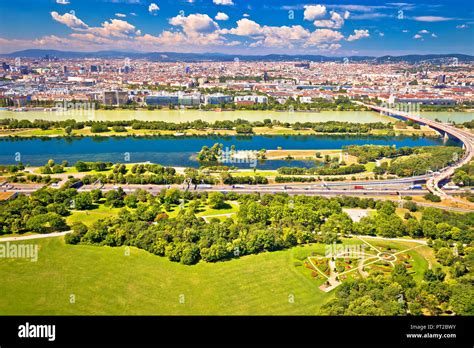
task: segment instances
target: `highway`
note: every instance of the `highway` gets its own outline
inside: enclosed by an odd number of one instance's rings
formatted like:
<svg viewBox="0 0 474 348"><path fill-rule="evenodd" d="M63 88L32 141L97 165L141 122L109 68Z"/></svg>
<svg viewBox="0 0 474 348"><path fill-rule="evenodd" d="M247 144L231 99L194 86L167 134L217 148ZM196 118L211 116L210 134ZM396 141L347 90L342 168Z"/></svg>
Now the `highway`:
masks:
<svg viewBox="0 0 474 348"><path fill-rule="evenodd" d="M101 190L105 192L116 189L120 187L127 193L133 192L139 189L144 189L154 195L159 194L163 189L176 188L193 192L214 192L216 191L225 193L232 192L243 194L250 194L254 193L267 194L284 193L291 195L323 196L330 197L345 195L363 197L400 202L400 198L404 196L421 196L426 194L428 190L407 190L406 188L398 187L396 189L379 186L374 188L370 187L365 187L362 189L353 189L353 182L347 182L345 183L352 188L340 188L334 189L330 187L324 188L317 184L310 185L306 183L286 184L250 185L215 185L211 186L195 185L188 187L185 185L120 185L107 184L102 186ZM30 194L45 186L41 184L7 184L0 187L0 191L11 191L26 194ZM418 206L433 207L458 212L471 212L474 210L457 207L436 205L432 203L416 202ZM92 185L84 185L77 190L88 192L99 187ZM367 185L368 181L363 184Z"/></svg>

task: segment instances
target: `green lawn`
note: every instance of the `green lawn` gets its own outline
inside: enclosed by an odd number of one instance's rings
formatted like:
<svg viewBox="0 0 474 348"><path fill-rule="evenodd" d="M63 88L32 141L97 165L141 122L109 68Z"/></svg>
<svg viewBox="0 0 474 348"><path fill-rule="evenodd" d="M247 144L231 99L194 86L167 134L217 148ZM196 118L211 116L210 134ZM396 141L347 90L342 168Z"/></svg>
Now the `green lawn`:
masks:
<svg viewBox="0 0 474 348"><path fill-rule="evenodd" d="M100 219L104 219L110 216L117 215L121 208L115 208L107 207L101 203L96 209L79 211L79 210L73 211L71 215L66 218L66 222L71 225L77 222L81 222L88 226L92 225L92 223Z"/></svg>
<svg viewBox="0 0 474 348"><path fill-rule="evenodd" d="M250 255L224 262L212 263L201 262L192 266L182 265L139 249L122 247L118 248L78 245L66 245L62 237L29 241L39 244L39 256L37 262L15 259L0 259L0 312L4 315L117 315L121 314L138 315L316 315L321 305L334 297L334 291L326 294L317 287L326 280L320 277L314 280L310 270L303 265L305 259L313 253L323 256L325 247L319 244L300 246L287 250ZM413 276L419 281L429 264L425 258L433 252L426 245L408 252L412 256ZM413 243L369 240L376 247L389 247L404 250L417 245ZM358 239L345 239L345 244L360 244ZM75 295L75 303L70 303L70 295ZM288 298L294 298L293 304Z"/></svg>
<svg viewBox="0 0 474 348"><path fill-rule="evenodd" d="M108 175L112 173L113 173L113 168L108 169L103 171L97 171L95 170L80 172L73 166L69 167L66 167L64 171L66 173L75 174L82 173L92 175L99 174ZM134 164L125 164L125 166L128 172L131 169ZM70 165L74 165L74 163L70 163Z"/></svg>
<svg viewBox="0 0 474 348"><path fill-rule="evenodd" d="M313 315L317 313L320 306L332 296L319 290L316 283L299 272L293 264L293 252L304 247L299 247L288 250L247 256L229 261L216 263L201 263L191 266L185 266L134 248L130 249L130 255L126 256L125 247L117 248L90 246L73 246L64 244L63 238L35 240L40 249L38 262L2 258L0 262L0 293L0 308L3 315L21 314L26 315L66 314L77 315L116 315L121 314L142 315L262 315L266 314ZM72 293L75 297L75 304L68 302ZM294 295L294 304L289 301L290 295ZM180 303L180 295L184 295L184 303Z"/></svg>
<svg viewBox="0 0 474 348"><path fill-rule="evenodd" d="M210 208L207 204L201 204L198 211L196 212L196 216L200 217L203 216L207 216L218 215L223 214L234 213L238 212L238 208L239 206L237 202L231 201L224 202L229 205L229 207L220 209L214 209ZM178 214L181 209L179 205L174 205L174 203L171 207L171 211L166 211L166 212L170 218L175 218ZM184 209L188 208L189 202L184 203Z"/></svg>
<svg viewBox="0 0 474 348"><path fill-rule="evenodd" d="M62 129L50 129L46 130L36 129L24 129L26 130L22 130L9 133L8 131L6 132L8 135L17 136L31 137L38 136L64 136L65 134L64 130Z"/></svg>
<svg viewBox="0 0 474 348"><path fill-rule="evenodd" d="M218 209L213 209L206 205L207 206L201 206L201 209L204 209L195 215L197 216L208 216L233 213L239 212L238 211L239 206L237 202L230 201L226 201L226 202L229 206L228 208Z"/></svg>
<svg viewBox="0 0 474 348"><path fill-rule="evenodd" d="M365 168L367 172L373 172L373 171L375 168L376 167L376 163L374 162L369 162L365 164Z"/></svg>

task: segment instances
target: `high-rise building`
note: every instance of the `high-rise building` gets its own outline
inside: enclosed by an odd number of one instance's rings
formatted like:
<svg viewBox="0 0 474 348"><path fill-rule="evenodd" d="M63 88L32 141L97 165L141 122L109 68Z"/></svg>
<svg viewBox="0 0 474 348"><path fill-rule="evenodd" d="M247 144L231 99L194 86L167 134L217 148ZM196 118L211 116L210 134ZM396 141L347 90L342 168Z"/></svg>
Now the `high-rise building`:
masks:
<svg viewBox="0 0 474 348"><path fill-rule="evenodd" d="M221 104L232 103L233 101L233 97L228 95L226 95L219 93L215 93L217 94L206 95L204 100L206 105L210 104L213 105L217 105Z"/></svg>
<svg viewBox="0 0 474 348"><path fill-rule="evenodd" d="M172 105L178 105L179 103L179 99L177 95L152 95L150 96L146 96L145 100L148 106L149 105L153 105L166 106L171 104Z"/></svg>
<svg viewBox="0 0 474 348"><path fill-rule="evenodd" d="M102 95L102 103L106 105L122 105L127 104L129 99L128 96L128 92L126 91L104 91Z"/></svg>

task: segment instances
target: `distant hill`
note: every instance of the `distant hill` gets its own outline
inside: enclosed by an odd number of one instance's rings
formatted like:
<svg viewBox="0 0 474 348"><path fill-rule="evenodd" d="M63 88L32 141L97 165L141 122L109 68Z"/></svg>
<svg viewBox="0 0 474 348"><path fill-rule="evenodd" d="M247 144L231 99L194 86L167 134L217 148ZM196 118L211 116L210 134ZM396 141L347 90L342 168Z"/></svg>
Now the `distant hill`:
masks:
<svg viewBox="0 0 474 348"><path fill-rule="evenodd" d="M398 62L406 62L412 64L425 62L436 63L440 63L452 61L456 57L460 63L470 62L474 62L474 56L462 54L440 54L418 55L388 56L377 57L369 56L334 57L319 55L286 55L280 54L258 55L234 55L218 53L188 53L166 52L133 52L111 51L81 52L37 49L29 49L6 54L1 54L0 57L12 57L39 58L47 56L61 58L118 58L147 59L153 61L169 62L224 61L232 61L237 59L243 61L311 61L315 62L330 61L342 61L346 58L354 62L368 62L370 61L379 63Z"/></svg>

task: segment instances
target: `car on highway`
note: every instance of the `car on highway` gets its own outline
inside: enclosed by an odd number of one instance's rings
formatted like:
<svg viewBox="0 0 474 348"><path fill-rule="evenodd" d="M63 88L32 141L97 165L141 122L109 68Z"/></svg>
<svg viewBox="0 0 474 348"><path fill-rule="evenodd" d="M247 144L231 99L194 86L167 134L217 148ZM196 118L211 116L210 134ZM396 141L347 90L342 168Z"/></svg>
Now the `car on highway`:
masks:
<svg viewBox="0 0 474 348"><path fill-rule="evenodd" d="M443 186L443 189L450 190L459 190L460 188L459 186L455 185L447 185Z"/></svg>

